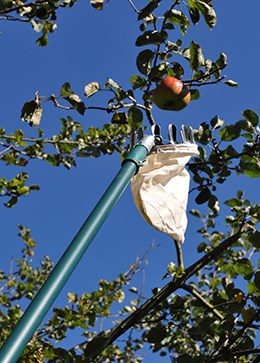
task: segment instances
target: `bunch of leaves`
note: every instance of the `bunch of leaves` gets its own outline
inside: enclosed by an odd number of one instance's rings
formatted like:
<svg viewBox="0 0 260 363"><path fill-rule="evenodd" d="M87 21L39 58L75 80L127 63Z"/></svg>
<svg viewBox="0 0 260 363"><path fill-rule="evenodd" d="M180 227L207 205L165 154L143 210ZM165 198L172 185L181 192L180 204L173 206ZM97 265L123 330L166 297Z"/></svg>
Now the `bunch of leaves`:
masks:
<svg viewBox="0 0 260 363"><path fill-rule="evenodd" d="M68 304L62 308L54 308L52 316L35 334L20 360L33 362L35 355L48 362L105 362L109 361L122 362L140 362L142 358L142 350L146 345L154 352L163 356L169 355L173 362L227 362L235 358L239 362L252 361L257 358L258 349L255 343L259 320L260 288L260 267L255 258L255 252L260 250L258 225L260 218L260 206L244 198L243 193L239 192L237 196L226 201L231 210L231 215L225 218L230 231L222 232L215 228L215 216L211 213L205 216L194 210L190 213L204 223L197 233L204 240L198 244L198 250L203 256L187 267L170 262L164 279L170 280L164 286L153 288L151 298L145 299L141 290L132 285L133 278L141 269L141 260L137 260L126 273L120 274L114 281L100 280L97 291L80 294L73 292L68 293ZM16 260L17 271L11 270L9 274L1 273L2 286L1 291L1 341L3 341L17 322L22 313L19 300L31 299L45 280L53 266L48 256L41 263L41 268L31 266L35 244L28 229L19 225L21 236L25 244L21 259ZM82 336L82 342L69 349L65 348L69 330L78 330ZM124 304L120 311L118 304ZM128 297L129 293L137 298ZM103 330L102 326L111 327Z"/></svg>
<svg viewBox="0 0 260 363"><path fill-rule="evenodd" d="M92 350L100 336L102 324L106 318L110 322L127 314L127 309L122 308L122 312L118 315L117 308L124 303L126 292L136 293L137 288L128 286L134 278L143 269L142 265L145 260L145 256L136 260L125 273L121 274L111 282L104 279L100 280L96 291L81 294L68 292L67 306L54 308L51 316L47 322L39 328L27 346L19 362L40 362L44 361L53 362L68 362L72 360L83 363L83 357L87 352ZM36 244L29 229L19 224L19 237L23 240L24 246L22 250L21 257L10 262L10 269L8 273L1 271L0 276L1 285L0 290L0 342L4 342L19 320L23 312L22 306L26 305L26 300L32 300L52 270L53 264L48 255L41 261L38 267L34 260ZM77 330L81 333L83 342L68 350L56 343L66 342L67 336L69 330ZM115 354L135 359L134 351L126 347L121 350L116 344L109 348L108 356ZM94 343L88 344L94 338L96 339Z"/></svg>
<svg viewBox="0 0 260 363"><path fill-rule="evenodd" d="M68 7L72 7L78 0L38 0L34 1L22 0L15 1L11 0L6 0L1 2L0 7L0 14L1 20L15 20L31 24L35 32L43 34L36 41L39 46L44 46L48 44L48 33L52 33L57 27L56 21L57 19L57 11L61 8Z"/></svg>
<svg viewBox="0 0 260 363"><path fill-rule="evenodd" d="M28 179L29 175L25 172L21 172L14 177L12 179L8 180L5 178L0 178L0 196L6 198L8 198L8 201L4 203L5 206L9 208L13 207L21 196L28 195L31 191L38 190L40 189L38 185L34 184L27 186L26 183Z"/></svg>
<svg viewBox="0 0 260 363"><path fill-rule="evenodd" d="M127 125L122 125L104 124L103 128L93 127L89 127L87 131L84 131L81 124L73 121L71 117L66 118L68 119L61 118L62 127L58 135L54 135L49 138L44 136L43 131L38 128L38 137L26 137L21 129L16 130L13 134L7 135L5 129L0 129L0 144L2 148L0 160L9 165L13 165L19 167L25 167L31 159L45 160L52 165L56 166L63 165L68 168L76 164L75 157L98 157L102 154L111 154L116 151L120 152L129 132ZM53 153L50 152L53 147Z"/></svg>
<svg viewBox="0 0 260 363"><path fill-rule="evenodd" d="M43 113L43 103L50 101L56 107L67 110L76 110L80 115L84 115L87 110L98 110L106 112L108 114L112 114L112 118L109 120L112 124L127 125L133 130L137 129L142 125L143 115L141 110L146 108L141 104L137 104L134 94L132 90L125 90L112 79L109 77L102 88L98 82L94 81L87 84L84 88L84 96L87 100L87 101L97 93L104 92L109 93L110 98L107 101L107 106L97 106L87 105L78 94L73 91L69 82L66 82L62 85L59 96L53 94L50 96L39 96L37 91L34 99L27 101L23 106L21 112L21 120L28 122L30 126L39 126ZM68 106L64 104L64 103L70 104Z"/></svg>
<svg viewBox="0 0 260 363"><path fill-rule="evenodd" d="M204 56L201 46L192 39L188 48L183 44L183 40L192 24L197 24L200 19L200 15L202 15L210 29L216 25L217 20L217 16L214 10L212 1L190 1L187 3L180 1L174 1L168 10L162 14L161 12L160 1L149 1L149 4L139 11L135 9L138 13L138 20L141 21L140 29L142 33L138 37L135 43L137 47L147 47L138 54L136 61L137 68L141 74L132 76L130 80L134 89L143 89L146 95L145 99L147 107L151 101L151 94L150 89L153 82L158 83L164 76L172 76L182 80L188 68L191 70L191 76L182 82L191 87L192 100L198 99L200 95L198 87L209 84L221 82L226 78L220 73L227 65L227 57L225 53L220 53L219 57L214 61ZM232 87L236 87L237 83L231 80L225 80L224 83Z"/></svg>
<svg viewBox="0 0 260 363"><path fill-rule="evenodd" d="M118 124L129 124L134 130L143 124L143 112L152 126L155 122L152 112L152 86L158 84L164 76L173 76L181 80L191 88L192 99L196 100L200 98L199 86L223 82L229 86L236 87L237 83L231 80L225 80L222 70L227 66L227 57L225 53L221 52L218 58L213 61L205 56L200 45L192 40L187 48L183 43L184 37L193 24L199 22L201 14L210 28L215 26L217 17L211 1L194 1L187 3L180 1L174 1L167 11L162 7L160 1L151 1L139 11L131 1L130 3L138 15L138 21L141 22L140 27L141 34L137 38L135 44L138 48L145 47L137 56L135 63L140 74L130 76L131 89L125 90L113 80L109 78L103 87L95 81L85 85L84 94L87 99L99 91L107 90L114 95L107 102L109 106L88 106L76 92L72 91L69 82L64 83L58 96L53 95L46 97L36 95L35 99L25 103L22 110L21 118L31 125L38 126L42 117L42 104L47 101L53 102L54 106L69 110L73 109L83 116L86 110L97 109L112 114L111 122ZM104 2L96 1L91 4L102 11ZM143 93L142 101L137 100L140 94L139 89ZM64 100L70 105L69 107L59 103ZM188 79L184 80L184 74L189 71Z"/></svg>
<svg viewBox="0 0 260 363"><path fill-rule="evenodd" d="M215 230L215 221L212 214L202 217L198 211L192 211L193 215L203 220L203 227L197 232L203 236L203 241L198 246L198 252L205 254L187 268L170 263L165 277L171 278L169 282L161 288L152 289L153 296L138 307L134 305L129 309L130 315L112 329L103 332L102 340L98 340L85 357L86 361L106 361L106 349L129 329L133 345L137 342L148 345L153 352L164 356L169 355L173 362L228 362L234 359L238 362L255 362L259 352L257 345L256 332L259 328L260 308L259 262L255 261L255 254L259 249L259 233L256 228L260 220L260 213L259 204L252 204L247 200L243 198L243 193L239 192L236 198L229 199L226 204L231 207L232 217L227 217L227 224L231 226L233 232L223 232ZM118 359L114 354L112 360ZM241 279L246 282L241 284Z"/></svg>
<svg viewBox="0 0 260 363"><path fill-rule="evenodd" d="M34 251L36 246L35 240L31 236L31 231L26 227L19 225L19 232L18 236L23 240L24 248L23 246L21 257L16 259L12 259L10 263L10 269L8 273L1 271L0 276L1 287L0 288L0 317L1 315L0 324L0 338L1 342L4 342L18 321L22 314L22 311L20 303L26 299L31 300L45 281L51 270L53 265L49 257L47 255L41 262L39 267L34 267L33 264Z"/></svg>
<svg viewBox="0 0 260 363"><path fill-rule="evenodd" d="M256 178L260 176L260 166L259 162L260 148L259 120L258 115L253 111L248 109L242 112L244 118L232 124L225 126L223 121L216 115L209 123L203 122L200 126L195 135L199 145L199 151L200 155L191 162L188 167L193 176L193 181L199 185L192 189L199 192L195 199L198 204L207 203L212 212L217 214L219 210L219 206L218 199L216 195L217 185L225 183L232 174L240 175L243 174L251 178ZM234 141L236 139L236 146Z"/></svg>

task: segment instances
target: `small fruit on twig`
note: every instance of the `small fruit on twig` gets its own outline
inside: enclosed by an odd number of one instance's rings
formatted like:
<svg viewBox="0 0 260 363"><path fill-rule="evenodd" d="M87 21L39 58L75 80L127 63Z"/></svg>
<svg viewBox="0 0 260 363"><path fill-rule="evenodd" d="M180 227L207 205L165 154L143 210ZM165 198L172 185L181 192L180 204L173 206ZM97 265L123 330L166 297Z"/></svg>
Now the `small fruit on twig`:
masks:
<svg viewBox="0 0 260 363"><path fill-rule="evenodd" d="M181 110L186 107L189 103L191 99L191 94L188 86L184 85L182 81L171 76L169 76L161 80L163 81L153 90L152 97L153 102L157 105L158 108L165 110L170 110L177 111Z"/></svg>

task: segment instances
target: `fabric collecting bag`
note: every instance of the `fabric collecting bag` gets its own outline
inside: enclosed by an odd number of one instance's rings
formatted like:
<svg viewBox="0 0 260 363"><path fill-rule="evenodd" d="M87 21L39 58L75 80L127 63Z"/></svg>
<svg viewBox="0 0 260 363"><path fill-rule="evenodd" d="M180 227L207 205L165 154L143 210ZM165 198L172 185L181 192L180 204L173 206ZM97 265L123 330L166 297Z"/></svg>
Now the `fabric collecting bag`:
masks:
<svg viewBox="0 0 260 363"><path fill-rule="evenodd" d="M184 144L172 144L155 146L152 152L148 155L146 160L140 168L138 174L134 176L131 182L132 195L136 206L143 217L148 223L158 230L167 234L180 243L184 242L184 236L187 225L187 219L186 212L188 197L190 178L185 166L193 155L198 155L197 144L186 143Z"/></svg>

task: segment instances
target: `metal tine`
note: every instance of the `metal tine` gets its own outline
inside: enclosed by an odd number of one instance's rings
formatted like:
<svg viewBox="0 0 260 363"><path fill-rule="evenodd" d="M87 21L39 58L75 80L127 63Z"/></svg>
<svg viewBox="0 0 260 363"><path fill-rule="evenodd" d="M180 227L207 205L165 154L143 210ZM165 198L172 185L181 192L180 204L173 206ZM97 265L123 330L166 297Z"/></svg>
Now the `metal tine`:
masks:
<svg viewBox="0 0 260 363"><path fill-rule="evenodd" d="M181 128L180 132L181 136L182 139L184 143L187 143L186 133L185 130L186 126L184 125L182 125Z"/></svg>
<svg viewBox="0 0 260 363"><path fill-rule="evenodd" d="M194 137L193 130L191 126L182 125L181 130L181 136L184 143L195 143Z"/></svg>
<svg viewBox="0 0 260 363"><path fill-rule="evenodd" d="M152 124L151 130L153 135L155 139L155 143L158 145L162 144L162 141L163 139L161 135L161 129L160 125L156 124L154 124L153 126Z"/></svg>
<svg viewBox="0 0 260 363"><path fill-rule="evenodd" d="M192 127L190 126L188 126L189 132L189 138L191 143L195 143L194 132Z"/></svg>
<svg viewBox="0 0 260 363"><path fill-rule="evenodd" d="M173 124L169 124L168 127L168 136L170 144L175 144L177 141L177 129L175 125Z"/></svg>

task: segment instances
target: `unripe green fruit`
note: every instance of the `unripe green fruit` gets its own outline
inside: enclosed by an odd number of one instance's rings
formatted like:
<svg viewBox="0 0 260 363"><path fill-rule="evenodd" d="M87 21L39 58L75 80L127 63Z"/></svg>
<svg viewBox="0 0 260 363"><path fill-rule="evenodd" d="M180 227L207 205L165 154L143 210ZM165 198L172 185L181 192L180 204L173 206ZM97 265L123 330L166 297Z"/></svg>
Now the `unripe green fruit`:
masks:
<svg viewBox="0 0 260 363"><path fill-rule="evenodd" d="M191 94L188 87L184 85L182 81L170 76L163 79L160 84L156 87L152 94L152 101L156 104L158 108L165 110L170 110L177 111L181 110L187 106L191 99Z"/></svg>

